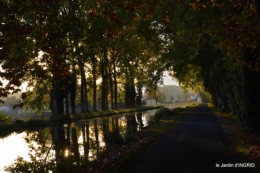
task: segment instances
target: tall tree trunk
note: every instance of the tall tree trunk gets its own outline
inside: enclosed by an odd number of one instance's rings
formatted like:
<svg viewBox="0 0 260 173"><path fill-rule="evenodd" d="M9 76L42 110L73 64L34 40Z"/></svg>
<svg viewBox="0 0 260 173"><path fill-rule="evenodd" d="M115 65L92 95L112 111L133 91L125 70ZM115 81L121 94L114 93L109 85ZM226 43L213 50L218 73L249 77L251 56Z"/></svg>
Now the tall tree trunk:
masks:
<svg viewBox="0 0 260 173"><path fill-rule="evenodd" d="M142 93L142 87L140 86L138 86L138 94L136 98L136 106L137 104L140 108L141 107L141 103Z"/></svg>
<svg viewBox="0 0 260 173"><path fill-rule="evenodd" d="M131 100L130 98L131 106L131 107L135 107L135 100L136 94L135 90L134 79L131 80L130 96Z"/></svg>
<svg viewBox="0 0 260 173"><path fill-rule="evenodd" d="M108 85L108 76L109 78L108 73L108 69L107 71L108 65L108 59L107 50L105 50L104 55L104 86L105 86L104 90L105 104L105 110L109 110L108 105L108 88L109 90Z"/></svg>
<svg viewBox="0 0 260 173"><path fill-rule="evenodd" d="M97 111L96 102L97 89L96 78L96 66L95 62L91 62L93 63L92 71L93 79L93 94L92 98L93 106L93 111Z"/></svg>
<svg viewBox="0 0 260 173"><path fill-rule="evenodd" d="M68 95L67 93L65 98L66 110L66 115L69 115L69 100Z"/></svg>
<svg viewBox="0 0 260 173"><path fill-rule="evenodd" d="M108 88L109 90L108 85L108 79L109 75L108 77L108 72L106 68L105 69L105 106L106 110L109 110L108 99Z"/></svg>
<svg viewBox="0 0 260 173"><path fill-rule="evenodd" d="M72 74L73 72L71 80L70 93L70 99L71 109L71 113L74 114L76 113L75 108L76 92L76 72L75 65L73 65L72 72L73 70Z"/></svg>
<svg viewBox="0 0 260 173"><path fill-rule="evenodd" d="M105 83L105 67L104 60L102 57L101 64L101 69L100 67L101 73L102 82L102 86L101 93L102 91L101 96L101 107L102 111L105 111L105 104L106 104L105 100L105 96L106 92L105 93L106 88Z"/></svg>
<svg viewBox="0 0 260 173"><path fill-rule="evenodd" d="M129 85L127 81L126 80L125 89L125 107L128 108L129 108Z"/></svg>
<svg viewBox="0 0 260 173"><path fill-rule="evenodd" d="M117 88L117 76L115 64L114 65L113 69L114 67L113 72L114 70L113 78L114 76L114 103L115 109L118 109L117 102L118 104L117 97L118 93Z"/></svg>
<svg viewBox="0 0 260 173"><path fill-rule="evenodd" d="M58 115L63 115L64 113L64 97L62 95L58 95Z"/></svg>
<svg viewBox="0 0 260 173"><path fill-rule="evenodd" d="M88 102L89 103L87 94L87 90L88 92L87 87L86 78L83 79L85 79L84 84L84 88L85 94L84 92L85 100L85 108L86 112L89 112L89 106Z"/></svg>
<svg viewBox="0 0 260 173"><path fill-rule="evenodd" d="M113 88L114 90L113 85L112 73L110 71L109 75L109 79L110 89L110 95L111 105L111 109L114 110L115 109L114 106L114 95Z"/></svg>
<svg viewBox="0 0 260 173"><path fill-rule="evenodd" d="M52 84L52 91L51 102L51 106L52 114L53 116L57 116L58 114L58 88L57 84L58 85L56 81L53 81Z"/></svg>
<svg viewBox="0 0 260 173"><path fill-rule="evenodd" d="M80 98L81 112L81 113L85 113L86 111L85 110L84 97L83 85L81 82L80 96L81 94Z"/></svg>
<svg viewBox="0 0 260 173"><path fill-rule="evenodd" d="M157 89L154 90L156 105L157 105Z"/></svg>
<svg viewBox="0 0 260 173"><path fill-rule="evenodd" d="M130 108L135 106L135 96L136 96L134 83L134 79L132 78L128 79L128 80L126 84L127 85L126 89L126 93L127 107Z"/></svg>
<svg viewBox="0 0 260 173"><path fill-rule="evenodd" d="M52 88L51 105L52 115L56 116L57 115L63 115L64 111L64 103L63 101L64 97L61 93L59 85L56 81L53 81L52 84Z"/></svg>
<svg viewBox="0 0 260 173"><path fill-rule="evenodd" d="M88 106L87 91L86 79L84 67L84 63L81 63L80 61L80 65L81 79L81 111L82 113L87 112L89 112Z"/></svg>

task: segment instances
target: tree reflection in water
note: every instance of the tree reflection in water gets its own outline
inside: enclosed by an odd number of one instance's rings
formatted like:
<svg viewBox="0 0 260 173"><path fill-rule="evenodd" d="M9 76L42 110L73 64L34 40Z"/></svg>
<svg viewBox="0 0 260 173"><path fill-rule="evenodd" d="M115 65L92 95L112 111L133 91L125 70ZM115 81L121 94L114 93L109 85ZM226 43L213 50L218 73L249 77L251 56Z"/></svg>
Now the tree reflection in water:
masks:
<svg viewBox="0 0 260 173"><path fill-rule="evenodd" d="M32 132L26 132L26 136L25 139L30 149L30 161L26 161L22 157L18 157L12 165L6 168L6 172L32 172L36 173L41 172L78 172L79 170L86 169L91 161L98 159L99 155L104 151L123 144L126 139L135 135L135 133L143 128L144 124L142 119L143 115L142 113L133 114L135 113L122 116L118 116L108 117L100 119L86 120L76 123L60 125L54 125L51 127L42 129Z"/></svg>
<svg viewBox="0 0 260 173"><path fill-rule="evenodd" d="M55 159L54 154L51 150L53 146L52 140L52 136L49 130L49 128L45 128L34 132L26 132L25 141L27 142L29 149L30 149L28 154L29 156L31 161L24 160L23 157L19 156L15 161L15 163L14 163L5 169L5 171L10 172L21 172L25 173L30 172L48 172L48 170L55 170L54 157Z"/></svg>

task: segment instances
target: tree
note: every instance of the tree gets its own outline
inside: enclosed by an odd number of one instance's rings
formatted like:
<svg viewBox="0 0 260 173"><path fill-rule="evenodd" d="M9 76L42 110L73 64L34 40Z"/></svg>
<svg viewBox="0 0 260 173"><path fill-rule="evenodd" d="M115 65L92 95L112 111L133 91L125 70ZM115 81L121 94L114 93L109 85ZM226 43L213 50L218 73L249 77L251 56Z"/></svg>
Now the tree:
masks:
<svg viewBox="0 0 260 173"><path fill-rule="evenodd" d="M24 101L24 106L25 110L32 112L34 112L38 114L38 119L40 115L40 114L46 110L49 110L50 108L50 92L49 94L44 86L43 86L44 84L37 83L35 87L34 87L32 91L29 91L28 90L26 99ZM51 86L48 86L48 90L50 87Z"/></svg>
<svg viewBox="0 0 260 173"><path fill-rule="evenodd" d="M170 101L171 103L174 99L174 96L172 94L170 97Z"/></svg>

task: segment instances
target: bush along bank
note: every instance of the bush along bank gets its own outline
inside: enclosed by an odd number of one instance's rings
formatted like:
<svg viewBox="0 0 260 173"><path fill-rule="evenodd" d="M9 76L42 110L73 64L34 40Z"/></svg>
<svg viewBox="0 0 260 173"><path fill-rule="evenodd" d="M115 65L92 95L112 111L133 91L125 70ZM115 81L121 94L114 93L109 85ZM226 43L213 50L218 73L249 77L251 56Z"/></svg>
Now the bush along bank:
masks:
<svg viewBox="0 0 260 173"><path fill-rule="evenodd" d="M160 109L155 113L154 119L157 121L161 120L163 118L173 116L179 113L180 112L184 111L186 108L181 108L169 109L165 107L164 107Z"/></svg>

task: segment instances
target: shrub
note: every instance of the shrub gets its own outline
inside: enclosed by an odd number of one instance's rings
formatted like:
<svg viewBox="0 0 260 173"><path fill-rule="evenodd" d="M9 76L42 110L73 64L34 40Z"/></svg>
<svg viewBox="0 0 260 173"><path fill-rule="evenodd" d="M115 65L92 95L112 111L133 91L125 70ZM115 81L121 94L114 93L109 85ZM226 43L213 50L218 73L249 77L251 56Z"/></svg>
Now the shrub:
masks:
<svg viewBox="0 0 260 173"><path fill-rule="evenodd" d="M13 121L13 118L12 118L6 114L2 112L0 112L0 122L5 122L9 123Z"/></svg>
<svg viewBox="0 0 260 173"><path fill-rule="evenodd" d="M146 101L142 100L144 101L141 101L141 105L146 105Z"/></svg>
<svg viewBox="0 0 260 173"><path fill-rule="evenodd" d="M29 122L28 120L26 124L28 128L35 128L44 126L44 125L47 123L42 120L32 119L29 120Z"/></svg>
<svg viewBox="0 0 260 173"><path fill-rule="evenodd" d="M155 113L154 117L157 121L158 120L162 119L163 116L170 116L172 113L172 111L167 108L163 108L161 109Z"/></svg>
<svg viewBox="0 0 260 173"><path fill-rule="evenodd" d="M176 112L180 112L186 109L184 108L176 108L174 109Z"/></svg>

